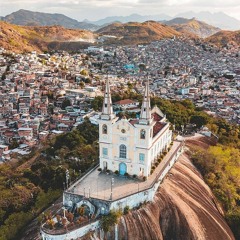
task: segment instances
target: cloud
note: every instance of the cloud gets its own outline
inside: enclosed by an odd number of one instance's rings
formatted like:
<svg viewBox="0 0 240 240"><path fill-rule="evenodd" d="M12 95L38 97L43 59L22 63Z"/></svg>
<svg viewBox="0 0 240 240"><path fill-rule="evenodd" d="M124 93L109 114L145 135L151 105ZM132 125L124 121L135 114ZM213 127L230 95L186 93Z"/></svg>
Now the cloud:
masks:
<svg viewBox="0 0 240 240"><path fill-rule="evenodd" d="M92 19L97 19L111 15L128 15L134 13L138 13L143 15L147 15L164 13L173 16L181 12L190 11L209 11L213 12L220 11L224 11L230 15L240 18L239 14L240 6L240 0L61 0L57 1L41 0L0 0L0 16L4 16L14 11L21 9L26 9L34 11L54 13L56 12L61 13L80 20L85 18Z"/></svg>

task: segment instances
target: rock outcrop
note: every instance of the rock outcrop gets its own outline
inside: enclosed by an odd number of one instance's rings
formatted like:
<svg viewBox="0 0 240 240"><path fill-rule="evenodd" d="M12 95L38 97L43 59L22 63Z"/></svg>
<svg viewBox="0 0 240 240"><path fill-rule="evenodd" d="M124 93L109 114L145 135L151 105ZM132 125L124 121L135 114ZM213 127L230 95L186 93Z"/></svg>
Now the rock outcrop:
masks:
<svg viewBox="0 0 240 240"><path fill-rule="evenodd" d="M136 240L227 240L234 239L232 232L224 219L222 210L209 188L205 183L200 174L190 161L186 155L182 155L178 161L164 180L160 187L153 203L149 203L137 210L132 210L126 215L122 216L117 226L109 233L105 235L104 239L114 239L117 234L117 239ZM94 233L92 239L99 239L99 233Z"/></svg>

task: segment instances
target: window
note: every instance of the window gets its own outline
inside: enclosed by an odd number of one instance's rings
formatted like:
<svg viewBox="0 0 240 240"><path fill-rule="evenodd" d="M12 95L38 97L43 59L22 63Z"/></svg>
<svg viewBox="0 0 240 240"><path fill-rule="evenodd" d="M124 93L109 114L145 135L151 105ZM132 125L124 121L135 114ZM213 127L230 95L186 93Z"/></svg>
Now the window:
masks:
<svg viewBox="0 0 240 240"><path fill-rule="evenodd" d="M146 132L143 128L140 132L140 139L145 139L146 133Z"/></svg>
<svg viewBox="0 0 240 240"><path fill-rule="evenodd" d="M140 163L144 163L145 159L145 154L141 153L139 155L139 159Z"/></svg>
<svg viewBox="0 0 240 240"><path fill-rule="evenodd" d="M107 125L104 124L102 127L102 132L103 134L107 134Z"/></svg>
<svg viewBox="0 0 240 240"><path fill-rule="evenodd" d="M126 133L126 130L124 129L121 130L122 133Z"/></svg>
<svg viewBox="0 0 240 240"><path fill-rule="evenodd" d="M106 148L104 148L102 149L103 157L107 157L108 155L108 149Z"/></svg>
<svg viewBox="0 0 240 240"><path fill-rule="evenodd" d="M121 144L119 148L119 158L124 158L125 160L126 156L127 150L125 145Z"/></svg>

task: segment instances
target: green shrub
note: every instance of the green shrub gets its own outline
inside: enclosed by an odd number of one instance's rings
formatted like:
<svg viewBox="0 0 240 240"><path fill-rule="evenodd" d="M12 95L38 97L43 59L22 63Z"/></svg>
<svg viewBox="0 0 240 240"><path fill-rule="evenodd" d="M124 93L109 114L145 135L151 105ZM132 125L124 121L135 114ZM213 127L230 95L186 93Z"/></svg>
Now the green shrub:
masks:
<svg viewBox="0 0 240 240"><path fill-rule="evenodd" d="M123 215L122 214L120 211L109 211L111 212L107 215L102 217L100 221L100 225L104 232L108 232L112 226L113 226L118 223L119 218Z"/></svg>
<svg viewBox="0 0 240 240"><path fill-rule="evenodd" d="M129 210L130 210L129 206L127 206L124 208L124 212L123 210L124 215L128 214Z"/></svg>

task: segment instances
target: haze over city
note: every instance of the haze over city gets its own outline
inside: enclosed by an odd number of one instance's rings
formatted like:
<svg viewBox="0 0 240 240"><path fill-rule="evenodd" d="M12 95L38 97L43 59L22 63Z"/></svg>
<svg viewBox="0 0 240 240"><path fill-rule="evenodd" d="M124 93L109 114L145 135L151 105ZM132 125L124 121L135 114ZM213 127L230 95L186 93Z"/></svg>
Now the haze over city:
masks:
<svg viewBox="0 0 240 240"><path fill-rule="evenodd" d="M33 11L52 13L61 13L78 20L85 20L83 19L96 20L106 17L116 15L121 15L126 16L135 13L143 15L151 15L166 14L171 16L175 16L180 13L191 11L197 12L204 11L208 11L212 13L223 12L240 20L240 0L231 0L227 1L221 0L215 0L211 1L203 0L200 1L194 0L121 0L65 0L49 2L48 0L7 0L9 1L0 0L0 16L4 16L20 9L25 9Z"/></svg>

